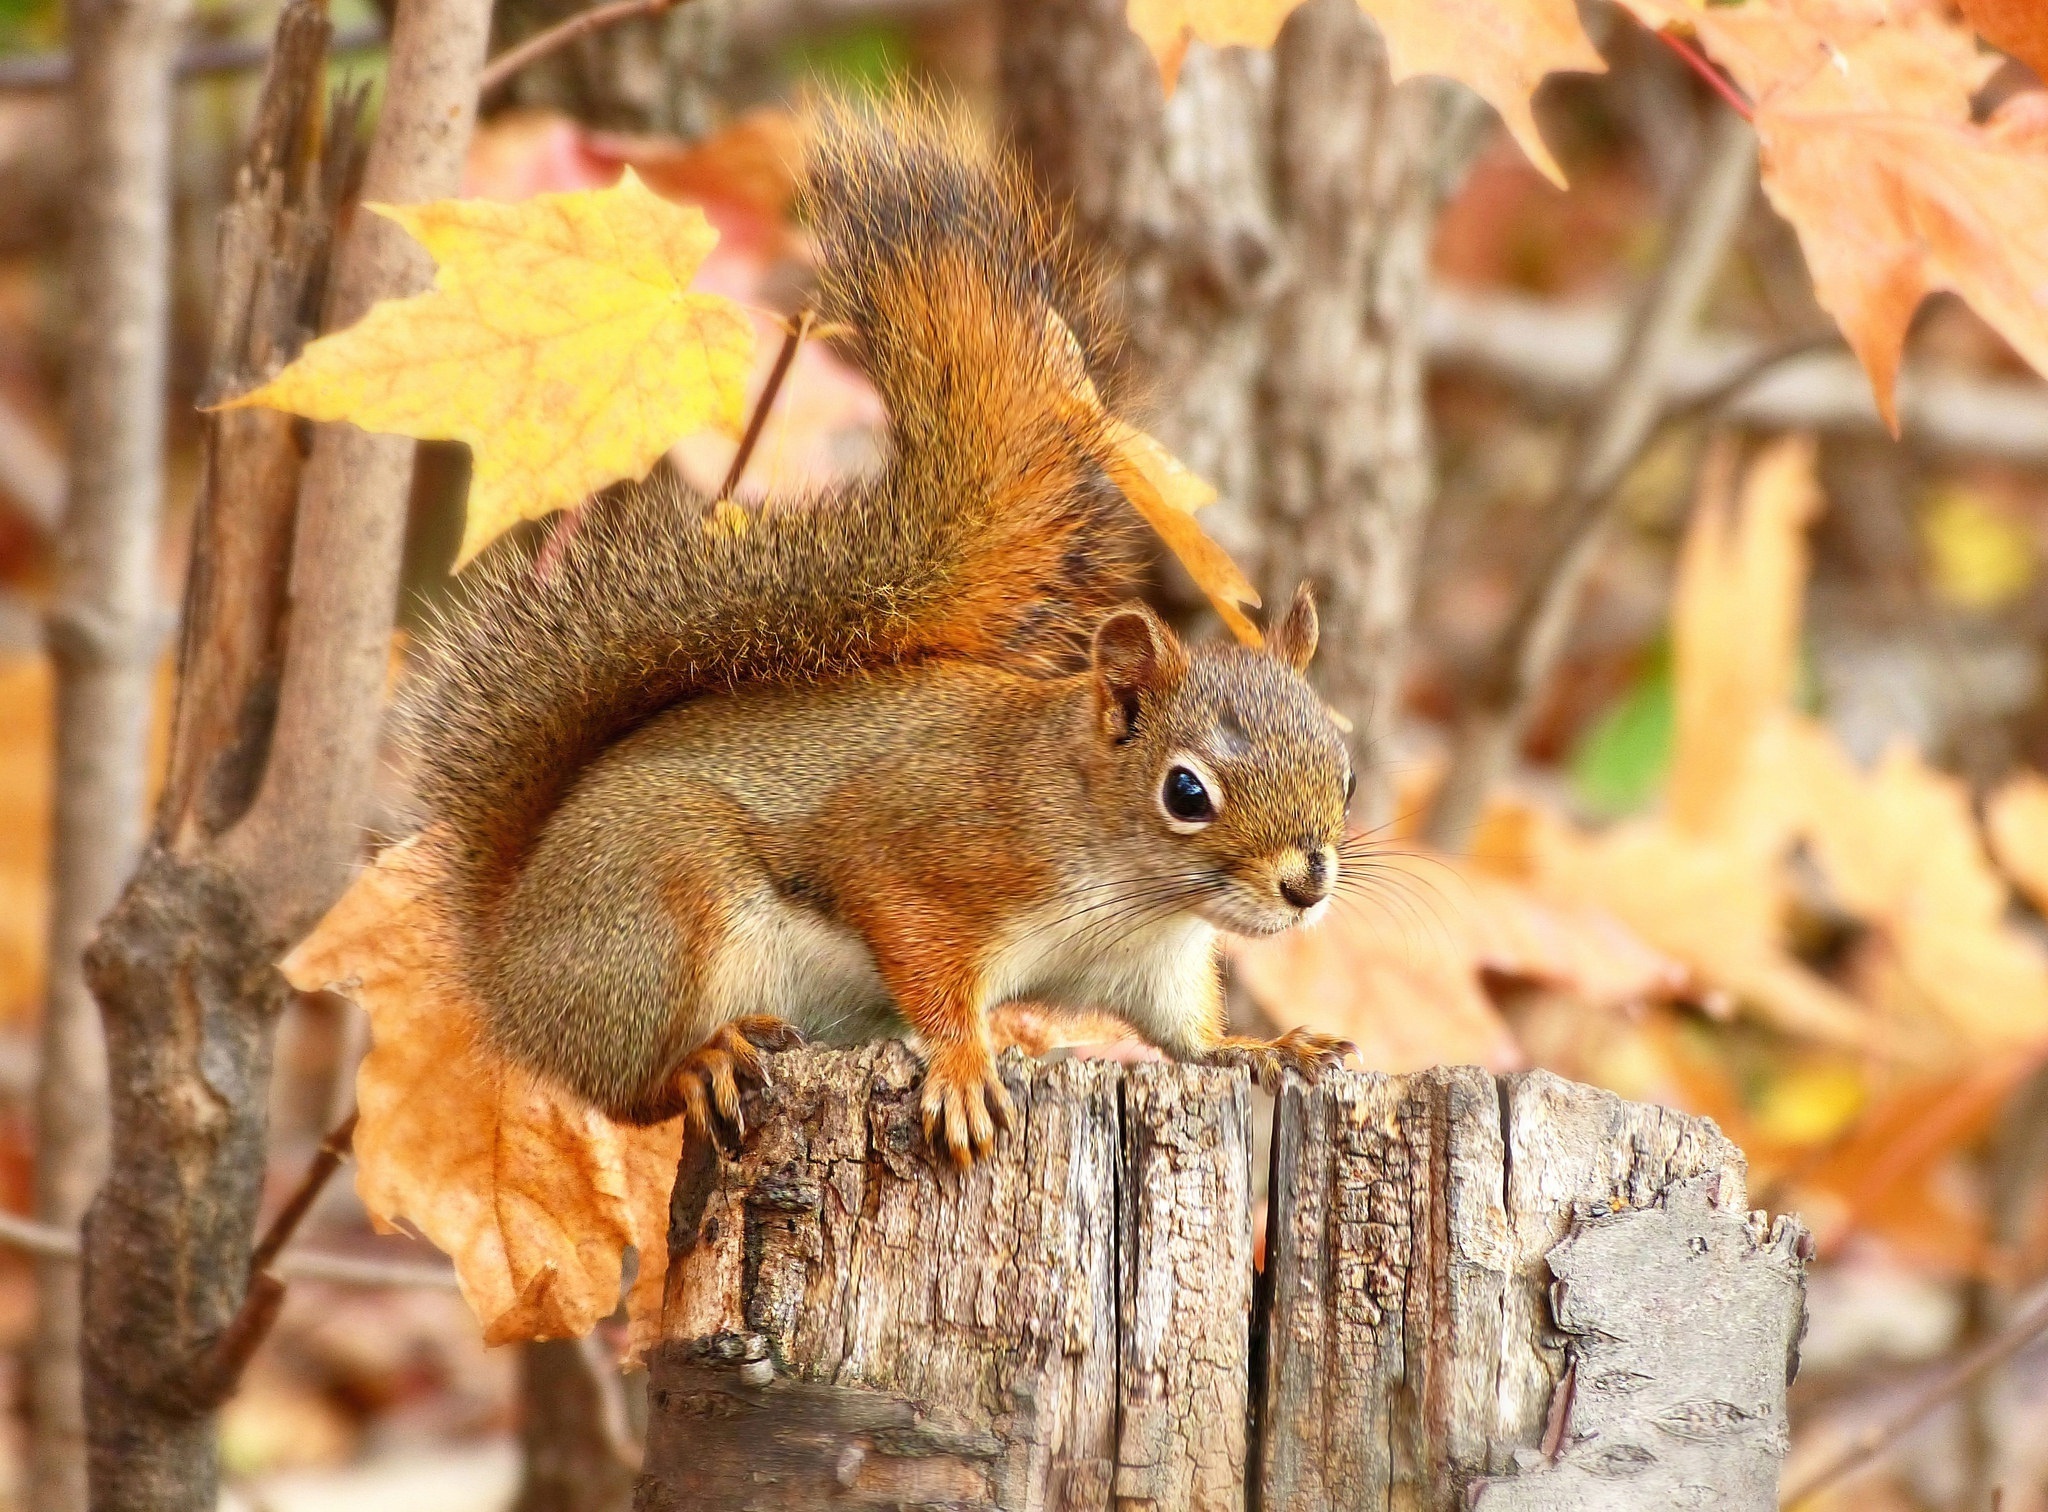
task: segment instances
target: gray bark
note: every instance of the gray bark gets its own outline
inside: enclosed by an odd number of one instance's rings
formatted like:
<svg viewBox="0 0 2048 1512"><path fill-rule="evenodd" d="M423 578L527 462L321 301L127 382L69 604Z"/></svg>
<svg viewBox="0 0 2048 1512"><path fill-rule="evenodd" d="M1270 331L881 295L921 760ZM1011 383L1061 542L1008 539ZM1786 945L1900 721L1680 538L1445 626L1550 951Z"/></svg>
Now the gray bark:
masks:
<svg viewBox="0 0 2048 1512"><path fill-rule="evenodd" d="M1236 1077L1182 1066L1004 1062L1022 1125L968 1176L933 1169L915 1113L916 1066L894 1045L779 1057L735 1158L688 1151L676 1186L663 1336L650 1365L651 1428L638 1512L944 1505L969 1509L1370 1508L1560 1507L1559 1495L1637 1495L1583 1504L1761 1508L1784 1448L1784 1390L1801 1320L1803 1238L1795 1222L1744 1221L1742 1157L1709 1123L1536 1073L1497 1079L1470 1067L1396 1077L1344 1073L1283 1092L1276 1115L1266 1271L1254 1296L1250 1255L1248 1090Z"/></svg>
<svg viewBox="0 0 2048 1512"><path fill-rule="evenodd" d="M1324 636L1317 675L1328 698L1355 721L1357 750L1369 753L1392 726L1431 471L1422 389L1425 262L1436 210L1477 136L1472 98L1437 80L1391 88L1381 38L1350 0L1311 0L1291 16L1271 54L1193 48L1172 99L1164 101L1154 63L1127 28L1122 0L1005 0L1003 64L1007 97L1019 139L1048 183L1072 204L1085 234L1112 252L1131 329L1133 368L1152 396L1152 425L1162 440L1222 493L1203 520L1246 569L1269 606L1283 606L1299 580L1315 582Z"/></svg>
<svg viewBox="0 0 2048 1512"><path fill-rule="evenodd" d="M67 1231L78 1225L102 1176L107 1156L105 1056L94 1006L82 974L81 952L133 869L143 834L146 748L158 630L157 557L168 335L172 68L185 10L183 0L73 0L66 15L76 62L70 135L79 146L72 258L67 497L57 538L58 584L47 633L56 672L56 786L48 960L37 1096L36 1216ZM77 1512L86 1505L79 1268L72 1260L46 1256L37 1263L38 1304L33 1345L30 1504L40 1512Z"/></svg>
<svg viewBox="0 0 2048 1512"><path fill-rule="evenodd" d="M279 1287L247 1288L261 1181L272 1029L287 990L273 964L290 938L338 893L357 845L375 744L405 502L405 460L360 434L322 433L303 479L286 419L240 415L210 424L187 602L171 767L154 843L89 953L86 967L107 1028L114 1162L84 1225L85 1385L91 1495L96 1512L210 1512L218 1496L214 1414L275 1312ZM285 12L251 154L222 233L222 300L210 383L218 390L265 376L295 352L322 300L335 198L347 176L332 149L351 150L353 126L324 124L325 7L301 0ZM406 202L453 190L466 141L487 17L484 0L406 0L398 16L383 107L364 184L365 197ZM364 214L341 261L330 309L356 314L375 296L410 289L382 219Z"/></svg>

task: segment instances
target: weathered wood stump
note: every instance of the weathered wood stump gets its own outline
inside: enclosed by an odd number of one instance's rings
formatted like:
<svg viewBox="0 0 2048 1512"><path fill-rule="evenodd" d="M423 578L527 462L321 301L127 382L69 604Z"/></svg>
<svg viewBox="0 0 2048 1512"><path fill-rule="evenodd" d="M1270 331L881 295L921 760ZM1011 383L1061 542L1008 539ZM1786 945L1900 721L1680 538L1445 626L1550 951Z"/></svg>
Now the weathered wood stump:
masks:
<svg viewBox="0 0 2048 1512"><path fill-rule="evenodd" d="M917 1115L917 1064L900 1045L779 1056L737 1155L686 1152L673 1203L663 1341L650 1357L651 1429L637 1512L834 1508L1067 1509L1530 1509L1772 1508L1785 1439L1784 1395L1803 1315L1803 1231L1745 1215L1743 1157L1710 1123L1534 1073L1498 1078L1468 1067L1399 1077L1349 1073L1282 1093L1275 1119L1266 1270L1253 1270L1251 1095L1235 1074L1160 1064L1004 1061L1021 1119L993 1158L963 1176L932 1162Z"/></svg>

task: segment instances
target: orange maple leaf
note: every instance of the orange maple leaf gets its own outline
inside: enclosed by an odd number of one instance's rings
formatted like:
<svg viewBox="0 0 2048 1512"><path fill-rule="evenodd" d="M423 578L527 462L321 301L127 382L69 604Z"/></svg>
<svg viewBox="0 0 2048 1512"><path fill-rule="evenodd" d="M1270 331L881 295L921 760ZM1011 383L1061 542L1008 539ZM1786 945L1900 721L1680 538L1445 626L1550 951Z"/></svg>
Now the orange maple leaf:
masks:
<svg viewBox="0 0 2048 1512"><path fill-rule="evenodd" d="M358 1074L357 1188L374 1222L385 1231L407 1224L451 1256L461 1289L491 1343L583 1335L618 1305L625 1246L637 1248L640 1269L627 1301L635 1352L657 1336L666 1256L667 1209L682 1147L681 1120L646 1128L618 1125L570 1095L498 1056L482 1042L476 1011L451 981L434 896L440 881L415 841L388 849L282 964L286 975L301 990L331 989L360 1003L371 1021L372 1047Z"/></svg>
<svg viewBox="0 0 2048 1512"><path fill-rule="evenodd" d="M1959 5L1972 24L1989 42L2009 53L2033 71L2038 78L2048 82L2048 7L2035 0L1958 0Z"/></svg>
<svg viewBox="0 0 2048 1512"><path fill-rule="evenodd" d="M1563 70L1602 72L1606 66L1583 31L1573 0L1359 0L1360 7L1375 20L1386 42L1394 80L1430 73L1465 82L1493 106L1536 167L1562 187L1564 176L1538 132L1531 107L1532 93L1548 73ZM1153 52L1168 91L1173 89L1190 40L1214 46L1270 47L1299 0L1128 0L1128 22Z"/></svg>

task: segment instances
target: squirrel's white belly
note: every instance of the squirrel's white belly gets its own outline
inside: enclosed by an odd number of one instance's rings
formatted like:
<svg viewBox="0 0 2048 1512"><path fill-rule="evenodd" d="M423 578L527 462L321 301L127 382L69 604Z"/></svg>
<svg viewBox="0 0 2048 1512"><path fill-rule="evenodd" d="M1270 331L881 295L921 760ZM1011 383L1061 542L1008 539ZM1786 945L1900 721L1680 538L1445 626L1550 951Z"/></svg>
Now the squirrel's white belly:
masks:
<svg viewBox="0 0 2048 1512"><path fill-rule="evenodd" d="M1215 928L1193 915L1179 914L1129 930L1101 927L1095 914L1077 913L1070 901L1062 900L1040 918L1024 919L999 952L988 979L988 1004L1027 999L1078 1010L1105 1010L1128 1020L1155 1043L1177 1044L1213 998Z"/></svg>
<svg viewBox="0 0 2048 1512"><path fill-rule="evenodd" d="M1214 968L1214 927L1191 915L1178 915L1129 932L1093 928L1088 917L1073 918L1071 904L1055 904L1040 917L1023 919L997 951L986 977L984 1008L1023 999L1079 1010L1103 1010L1120 1015L1157 1043L1177 1044L1211 999ZM747 910L727 935L705 981L713 1023L755 1014L783 1018L824 1044L857 1044L908 1032L866 944L855 931L802 907L776 904Z"/></svg>
<svg viewBox="0 0 2048 1512"><path fill-rule="evenodd" d="M770 1015L795 1024L809 1038L827 1044L854 1045L904 1033L904 1024L864 942L854 931L803 907L774 905L749 910L727 937L709 986L717 1001L715 1016L720 1022L747 1015Z"/></svg>

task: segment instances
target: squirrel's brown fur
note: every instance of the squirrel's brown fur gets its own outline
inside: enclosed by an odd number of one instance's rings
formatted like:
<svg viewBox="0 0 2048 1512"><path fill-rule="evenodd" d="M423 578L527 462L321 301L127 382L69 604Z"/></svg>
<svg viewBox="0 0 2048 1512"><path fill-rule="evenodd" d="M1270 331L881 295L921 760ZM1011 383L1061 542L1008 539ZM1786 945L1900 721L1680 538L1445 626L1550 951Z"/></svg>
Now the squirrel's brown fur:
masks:
<svg viewBox="0 0 2048 1512"><path fill-rule="evenodd" d="M434 634L407 715L461 972L498 1044L627 1118L736 1112L732 1074L759 1070L750 1046L779 1042L765 1015L805 1018L813 1032L859 1037L908 1019L931 1055L927 1111L963 1159L985 1145L1004 1103L979 1016L998 995L1087 990L1179 1054L1212 1053L1223 1043L1211 948L1194 893L1144 927L1172 935L1076 966L1078 918L1144 886L1143 865L1168 864L1155 797L1160 763L1184 747L1227 777L1233 798L1206 837L1216 876L1253 891L1261 931L1276 876L1333 879L1348 762L1297 668L1252 652L1188 652L1148 613L1104 614L1132 588L1128 511L1105 478L1105 411L1080 396L1083 377L1110 394L1115 337L1094 271L1034 198L1022 171L945 111L825 107L813 118L799 204L819 251L818 307L880 392L890 416L888 461L879 476L826 496L714 511L670 485L622 488L597 499L545 568L533 546L503 542L478 562ZM1301 662L1314 642L1313 610L1302 598L1290 624ZM1304 1042L1278 1054L1312 1067L1330 1048ZM781 1004L770 989L819 999Z"/></svg>

